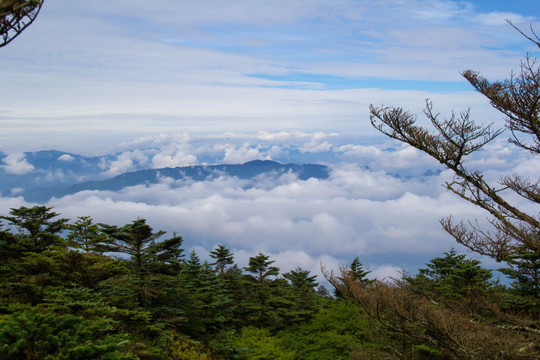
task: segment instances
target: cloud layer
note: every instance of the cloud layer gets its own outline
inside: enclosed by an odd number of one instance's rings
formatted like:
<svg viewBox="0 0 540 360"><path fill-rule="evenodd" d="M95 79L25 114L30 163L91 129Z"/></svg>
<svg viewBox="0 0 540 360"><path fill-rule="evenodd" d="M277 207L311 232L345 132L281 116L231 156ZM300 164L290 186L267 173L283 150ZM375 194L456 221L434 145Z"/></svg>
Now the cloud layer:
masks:
<svg viewBox="0 0 540 360"><path fill-rule="evenodd" d="M360 256L369 266L412 266L406 258L441 253L455 245L441 230L437 220L451 213L462 217L480 214L443 191L440 177L403 181L382 173L367 171L351 165L335 169L330 179L321 181L313 179L303 181L284 177L276 183L261 182L252 187L235 178L219 178L214 181L178 183L166 178L156 185L143 185L127 188L117 193L89 191L53 200L49 203L65 216L90 215L98 221L120 224L126 223L139 217L147 218L154 228L177 231L185 237L188 246L198 246L209 251L218 243L226 245L232 249L253 255L260 251L270 254L279 259L283 266L292 267L308 262L311 270L318 272L319 260L329 257L334 264L351 262L351 256ZM370 263L371 255L386 257L389 264Z"/></svg>
<svg viewBox="0 0 540 360"><path fill-rule="evenodd" d="M454 247L459 248L453 239L442 231L439 220L452 214L458 218L485 220L486 214L448 192L442 185L452 175L422 153L394 142L380 143L367 143L360 138L332 133L265 133L255 134L231 133L193 138L182 134L147 136L122 145L125 150L103 167L103 172L119 171L124 165L143 164L149 167L156 165L155 159L164 159L180 166L187 160L199 163L203 161L222 163L228 159L249 160L266 158L283 161L325 163L332 167L331 176L325 180L300 180L290 173L275 179L261 178L246 180L224 176L201 182L160 177L158 184L132 186L118 192L86 191L48 202L63 216L74 219L78 216L90 215L98 222L122 225L140 217L145 218L152 227L178 233L184 236L187 248L195 248L203 258L219 243L232 249L240 266L247 266L248 258L261 251L271 256L284 271L300 266L319 274L321 263L331 269L349 263L358 255L373 275L382 278L397 275L399 269L414 271L431 259ZM496 181L500 176L517 171L524 175L535 176L540 170L538 161L512 147L502 138L486 147L484 152L471 159L470 164L484 171L486 181ZM3 198L1 213L7 213L10 208L27 204L20 198Z"/></svg>

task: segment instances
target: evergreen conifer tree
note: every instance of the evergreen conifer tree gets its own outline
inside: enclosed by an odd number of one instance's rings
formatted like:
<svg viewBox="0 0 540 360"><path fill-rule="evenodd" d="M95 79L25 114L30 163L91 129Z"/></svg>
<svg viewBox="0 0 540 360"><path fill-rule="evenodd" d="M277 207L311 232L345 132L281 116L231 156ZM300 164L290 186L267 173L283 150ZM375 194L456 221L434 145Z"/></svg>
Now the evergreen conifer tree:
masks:
<svg viewBox="0 0 540 360"><path fill-rule="evenodd" d="M40 253L53 246L63 244L63 240L59 235L64 228L68 220L63 218L54 220L53 219L60 215L52 210L52 207L40 206L36 206L29 208L23 206L17 209L12 208L10 212L10 216L0 216L0 219L6 220L12 225L18 228L18 232L17 237L23 250L31 252Z"/></svg>
<svg viewBox="0 0 540 360"><path fill-rule="evenodd" d="M285 279L289 280L291 289L291 301L292 305L287 312L287 317L292 320L293 323L300 323L306 321L314 314L318 307L318 295L315 290L318 284L316 282L316 275L311 275L309 270L304 270L300 268L297 268L282 275Z"/></svg>
<svg viewBox="0 0 540 360"><path fill-rule="evenodd" d="M132 275L130 281L134 287L138 306L143 307L148 303L155 292L160 292L159 285L152 281L152 275L167 275L174 276L179 269L183 251L180 247L183 241L182 237L175 234L169 239L156 243L157 239L166 233L163 231L154 232L152 228L146 224L146 219L138 219L120 228L114 226L106 225L102 225L104 232L108 234L112 239L107 250L116 253L124 254L129 256L128 265L131 270Z"/></svg>
<svg viewBox="0 0 540 360"><path fill-rule="evenodd" d="M219 244L215 249L210 252L209 256L216 261L210 265L215 265L215 271L220 275L224 275L227 265L231 265L234 264L234 259L233 255L230 250L223 245Z"/></svg>
<svg viewBox="0 0 540 360"><path fill-rule="evenodd" d="M253 275L247 275L247 284L251 292L249 297L247 306L250 311L250 319L253 324L260 328L262 328L276 322L276 308L272 305L274 292L271 277L279 275L279 268L270 265L276 261L268 259L270 257L259 252L258 256L250 257L248 266L243 269Z"/></svg>
<svg viewBox="0 0 540 360"><path fill-rule="evenodd" d="M109 238L101 229L99 225L93 222L93 219L89 216L81 216L72 224L67 224L66 229L70 232L66 237L68 241L67 245L71 247L79 249L85 252L91 252L101 253L106 250L106 243Z"/></svg>

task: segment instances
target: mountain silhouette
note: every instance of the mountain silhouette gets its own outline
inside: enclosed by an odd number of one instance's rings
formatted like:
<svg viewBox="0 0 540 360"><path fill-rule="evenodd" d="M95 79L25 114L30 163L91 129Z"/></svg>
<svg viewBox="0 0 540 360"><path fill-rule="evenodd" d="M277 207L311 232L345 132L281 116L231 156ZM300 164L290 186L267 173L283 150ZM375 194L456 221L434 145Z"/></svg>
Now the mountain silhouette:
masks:
<svg viewBox="0 0 540 360"><path fill-rule="evenodd" d="M153 169L149 169L125 173L106 180L81 182L64 188L38 188L28 189L22 194L26 201L32 201L42 203L53 197L59 198L68 195L87 190L110 191L118 191L130 186L156 184L164 177L171 178L175 180L185 180L200 181L211 180L221 176L228 176L243 179L252 179L258 176L275 177L292 172L299 180L306 180L310 178L324 179L328 178L330 170L327 166L315 164L283 164L268 160L255 160L241 164L207 165Z"/></svg>

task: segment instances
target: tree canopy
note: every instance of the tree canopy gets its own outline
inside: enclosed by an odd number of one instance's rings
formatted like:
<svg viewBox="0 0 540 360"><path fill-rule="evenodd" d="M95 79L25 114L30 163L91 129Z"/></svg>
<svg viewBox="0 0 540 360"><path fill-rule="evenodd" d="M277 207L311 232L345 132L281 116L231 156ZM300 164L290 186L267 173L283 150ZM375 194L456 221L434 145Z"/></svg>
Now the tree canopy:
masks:
<svg viewBox="0 0 540 360"><path fill-rule="evenodd" d="M414 276L406 276L393 284L365 278L368 273L357 256L338 277L329 277L341 296L331 297L324 288L317 289L317 276L299 267L282 274L270 256L260 252L249 258L248 266L241 268L234 261L234 253L220 244L206 256L214 261L211 265L192 249L186 257L182 248L183 238L175 233L170 236L152 227L140 218L121 226L96 223L89 216L81 216L72 221L63 218L50 207L12 208L10 214L0 217L8 226L0 228L0 359L130 359L152 360L211 359L329 359L402 358L419 359L538 358L538 323L525 300L535 297L516 297L512 290L491 281L491 271L482 268L480 263L452 250L430 261Z"/></svg>

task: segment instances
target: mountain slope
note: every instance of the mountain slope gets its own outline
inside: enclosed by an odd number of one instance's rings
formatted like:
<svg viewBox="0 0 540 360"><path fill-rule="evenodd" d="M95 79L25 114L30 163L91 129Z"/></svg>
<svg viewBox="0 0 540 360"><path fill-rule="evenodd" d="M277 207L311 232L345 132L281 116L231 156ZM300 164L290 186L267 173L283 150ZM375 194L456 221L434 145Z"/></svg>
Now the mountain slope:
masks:
<svg viewBox="0 0 540 360"><path fill-rule="evenodd" d="M190 179L196 181L212 180L220 176L229 176L241 179L252 179L258 176L277 177L290 172L301 180L306 180L310 178L324 179L328 178L330 170L325 165L309 164L281 164L277 162L266 160L256 160L241 164L215 165L206 165L142 170L123 174L107 180L82 182L65 188L48 189L40 188L28 189L22 194L27 201L44 202L53 197L61 197L83 191L88 190L111 191L118 191L126 187L144 184L154 184L159 182L160 178L167 177L176 180Z"/></svg>

